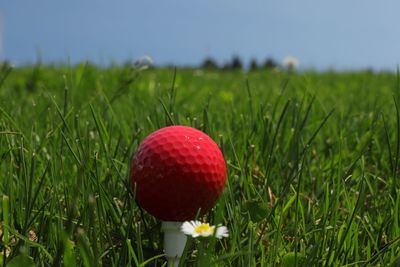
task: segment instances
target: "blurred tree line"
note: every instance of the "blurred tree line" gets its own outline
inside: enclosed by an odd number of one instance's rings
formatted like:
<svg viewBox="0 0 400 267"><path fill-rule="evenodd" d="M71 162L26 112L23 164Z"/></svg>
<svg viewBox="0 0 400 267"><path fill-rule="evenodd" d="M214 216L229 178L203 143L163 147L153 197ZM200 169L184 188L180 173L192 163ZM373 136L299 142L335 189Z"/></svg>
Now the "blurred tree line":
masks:
<svg viewBox="0 0 400 267"><path fill-rule="evenodd" d="M240 70L244 68L244 64L240 58L241 57L234 55L231 60L221 65L218 64L216 60L211 57L207 57L202 63L199 68L207 69L211 69L234 70ZM273 69L279 66L277 62L273 59L271 58L267 58L262 62L261 63L256 60L254 58L250 60L248 67L249 70L252 71L260 69Z"/></svg>

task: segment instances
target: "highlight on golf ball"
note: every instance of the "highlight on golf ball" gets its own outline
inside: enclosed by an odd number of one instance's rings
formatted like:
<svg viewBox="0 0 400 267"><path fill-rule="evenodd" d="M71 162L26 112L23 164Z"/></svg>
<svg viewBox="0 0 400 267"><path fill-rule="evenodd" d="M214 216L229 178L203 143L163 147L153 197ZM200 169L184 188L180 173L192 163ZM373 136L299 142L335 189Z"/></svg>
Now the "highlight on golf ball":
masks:
<svg viewBox="0 0 400 267"><path fill-rule="evenodd" d="M204 214L213 207L225 187L226 179L226 164L222 153L217 144L206 134L194 128L186 126L168 126L160 129L152 133L142 141L132 159L130 175L132 185L138 205L154 216L164 221L183 221L193 219L198 214Z"/></svg>

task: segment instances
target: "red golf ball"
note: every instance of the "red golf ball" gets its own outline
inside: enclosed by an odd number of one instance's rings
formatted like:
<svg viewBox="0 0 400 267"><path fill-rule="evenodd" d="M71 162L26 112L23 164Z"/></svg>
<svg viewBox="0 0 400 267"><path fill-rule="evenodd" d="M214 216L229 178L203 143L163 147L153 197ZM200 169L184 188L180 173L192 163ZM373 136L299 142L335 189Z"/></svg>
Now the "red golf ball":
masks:
<svg viewBox="0 0 400 267"><path fill-rule="evenodd" d="M198 213L203 214L213 207L225 186L226 178L226 166L224 158L216 143L206 134L194 128L185 126L171 126L157 130L144 139L138 148L132 160L131 167L131 181L138 205L154 216L165 221L183 221L193 219Z"/></svg>

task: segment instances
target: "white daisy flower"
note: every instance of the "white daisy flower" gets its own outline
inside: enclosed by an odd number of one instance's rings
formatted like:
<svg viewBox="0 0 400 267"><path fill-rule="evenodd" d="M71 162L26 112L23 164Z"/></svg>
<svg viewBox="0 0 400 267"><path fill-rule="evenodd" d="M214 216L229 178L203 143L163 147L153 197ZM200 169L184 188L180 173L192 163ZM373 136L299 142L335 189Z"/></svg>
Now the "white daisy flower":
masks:
<svg viewBox="0 0 400 267"><path fill-rule="evenodd" d="M195 238L200 236L204 237L213 236L216 229L216 231L215 236L220 239L224 237L228 237L229 235L227 227L220 225L218 225L218 227L213 226L208 223L203 223L199 221L187 221L182 224L181 229L182 232L187 235L190 235Z"/></svg>

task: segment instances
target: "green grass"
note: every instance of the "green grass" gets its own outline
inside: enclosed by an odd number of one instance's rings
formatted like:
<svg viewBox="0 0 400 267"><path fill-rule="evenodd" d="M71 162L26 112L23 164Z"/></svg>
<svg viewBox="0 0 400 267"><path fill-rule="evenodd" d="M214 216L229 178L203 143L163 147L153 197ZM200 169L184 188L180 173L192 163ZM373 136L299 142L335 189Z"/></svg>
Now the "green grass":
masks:
<svg viewBox="0 0 400 267"><path fill-rule="evenodd" d="M141 71L118 66L102 69L86 64L73 67L40 65L9 70L4 64L0 76L0 219L0 265L19 266L165 266L162 248L161 223L136 205L129 183L129 165L131 156L142 139L157 128L173 124L189 125L205 131L220 145L227 163L228 180L226 188L217 205L203 219L214 224L222 223L229 228L230 237L222 240L189 240L183 266L387 266L399 264L400 250L400 161L400 81L395 73L350 72L296 73L261 71L246 73L235 71L214 71L183 69L161 69ZM28 237L35 232L37 239Z"/></svg>

